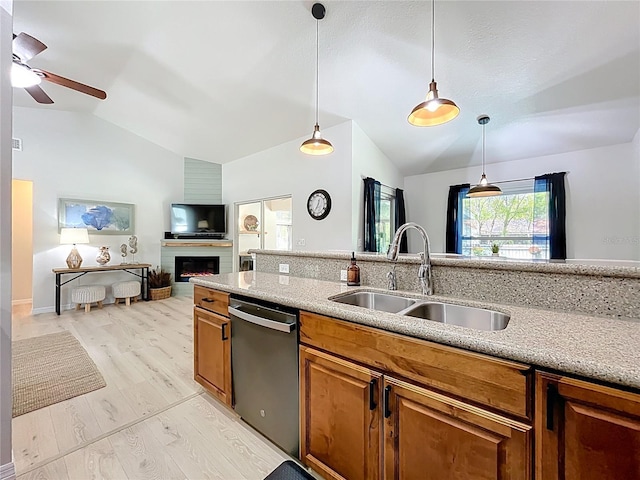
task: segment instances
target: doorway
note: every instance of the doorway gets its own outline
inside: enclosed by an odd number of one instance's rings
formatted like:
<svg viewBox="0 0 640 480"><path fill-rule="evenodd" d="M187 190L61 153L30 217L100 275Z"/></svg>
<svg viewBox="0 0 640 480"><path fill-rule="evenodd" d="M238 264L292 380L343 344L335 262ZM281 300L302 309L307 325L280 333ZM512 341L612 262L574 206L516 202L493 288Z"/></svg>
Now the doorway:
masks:
<svg viewBox="0 0 640 480"><path fill-rule="evenodd" d="M12 184L12 314L17 315L29 315L32 309L33 267L33 181L13 179Z"/></svg>

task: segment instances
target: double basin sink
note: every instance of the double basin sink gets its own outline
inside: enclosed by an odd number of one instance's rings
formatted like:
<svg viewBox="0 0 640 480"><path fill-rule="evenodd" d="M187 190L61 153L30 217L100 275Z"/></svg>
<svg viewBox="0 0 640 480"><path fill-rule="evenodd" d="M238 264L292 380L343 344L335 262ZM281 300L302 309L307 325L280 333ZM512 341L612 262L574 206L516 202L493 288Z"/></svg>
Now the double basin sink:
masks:
<svg viewBox="0 0 640 480"><path fill-rule="evenodd" d="M508 315L492 310L470 307L447 303L410 298L378 292L353 292L329 299L339 303L358 306L374 310L403 315L442 323L455 325L480 330L491 331L502 330L506 327L510 319Z"/></svg>

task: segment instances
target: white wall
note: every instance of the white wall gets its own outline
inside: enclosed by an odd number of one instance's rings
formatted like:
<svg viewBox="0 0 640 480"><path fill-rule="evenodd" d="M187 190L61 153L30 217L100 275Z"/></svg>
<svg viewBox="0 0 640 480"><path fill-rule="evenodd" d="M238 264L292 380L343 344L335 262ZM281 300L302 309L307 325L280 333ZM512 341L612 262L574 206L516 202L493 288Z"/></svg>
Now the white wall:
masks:
<svg viewBox="0 0 640 480"><path fill-rule="evenodd" d="M353 130L352 183L352 215L353 219L352 226L353 245L357 245L357 250L363 250L364 246L363 234L364 230L364 188L363 177L370 177L393 188L403 188L403 177L393 162L379 149L356 123L352 122Z"/></svg>
<svg viewBox="0 0 640 480"><path fill-rule="evenodd" d="M12 463L12 431L11 427L12 417L11 366L11 202L12 164L11 160L12 116L12 89L9 75L11 62L12 40L12 0L0 0L0 424L0 478L13 479L15 472Z"/></svg>
<svg viewBox="0 0 640 480"><path fill-rule="evenodd" d="M183 158L92 115L45 109L15 107L14 112L14 136L23 139L23 151L14 153L13 177L33 181L34 199L33 230L34 240L33 305L35 314L53 310L55 300L53 268L64 267L70 246L60 246L57 224L57 199L61 197L129 203L136 204L136 224L135 233L138 237L139 251L135 260L156 265L160 264L160 241L168 228L170 204L183 198ZM79 245L78 248L84 260L83 265L95 265L99 246L109 246L112 254L111 263L120 263L119 244L127 242L128 236L110 235L90 235L90 245ZM118 278L132 278L125 273L87 275L69 284L78 283L110 284ZM68 304L70 288L63 288L62 305Z"/></svg>
<svg viewBox="0 0 640 480"><path fill-rule="evenodd" d="M291 194L292 198L293 250L349 250L353 247L351 234L352 216L351 168L352 146L352 128L350 121L322 131L323 137L330 141L334 147L334 152L326 156L311 156L300 153L299 146L308 136L297 139L231 162L223 164L223 203L229 204L229 211L233 212L233 203ZM311 218L307 212L307 199L315 189L325 189L330 194L332 201L331 212L325 219L318 221ZM228 223L237 229L235 219ZM297 244L302 238L305 242L304 247ZM234 232L230 232L229 238L233 238Z"/></svg>
<svg viewBox="0 0 640 480"><path fill-rule="evenodd" d="M637 241L640 224L639 162L638 147L627 143L618 145L502 163L488 164L485 170L490 181L497 182L562 171L569 172L566 178L567 200L567 258L640 260L640 246ZM428 174L405 177L407 218L425 227L431 239L432 251L443 252L445 243L446 213L448 190L450 185L476 182L482 172L478 166ZM410 238L410 251L418 251L418 244Z"/></svg>
<svg viewBox="0 0 640 480"><path fill-rule="evenodd" d="M632 178L635 178L636 185L640 185L640 129L638 129L631 143L632 145L632 155L635 159L635 171L632 172ZM638 249L640 249L640 222L639 220L634 241L638 244ZM640 213L640 194L638 197L638 210Z"/></svg>

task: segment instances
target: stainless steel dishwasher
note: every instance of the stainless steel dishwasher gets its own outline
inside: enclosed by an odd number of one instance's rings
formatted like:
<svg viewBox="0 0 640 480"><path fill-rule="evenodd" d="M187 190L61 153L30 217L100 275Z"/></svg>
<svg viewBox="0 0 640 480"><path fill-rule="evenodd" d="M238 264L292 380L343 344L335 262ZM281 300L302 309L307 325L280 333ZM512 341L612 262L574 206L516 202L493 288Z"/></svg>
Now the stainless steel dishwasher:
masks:
<svg viewBox="0 0 640 480"><path fill-rule="evenodd" d="M235 411L249 424L291 455L297 459L299 442L298 349L297 311L274 306L267 306L232 297L228 309L232 324L231 333L232 370L234 405Z"/></svg>

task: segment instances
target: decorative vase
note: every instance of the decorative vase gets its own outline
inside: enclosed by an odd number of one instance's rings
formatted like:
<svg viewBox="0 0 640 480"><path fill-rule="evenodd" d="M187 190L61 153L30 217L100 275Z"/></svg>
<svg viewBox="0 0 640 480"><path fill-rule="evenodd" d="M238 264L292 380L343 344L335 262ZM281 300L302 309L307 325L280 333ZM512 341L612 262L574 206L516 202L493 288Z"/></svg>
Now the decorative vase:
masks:
<svg viewBox="0 0 640 480"><path fill-rule="evenodd" d="M101 265L106 265L110 260L111 259L109 251L109 247L105 246L101 247L100 246L100 251L97 257L96 258L97 263Z"/></svg>

